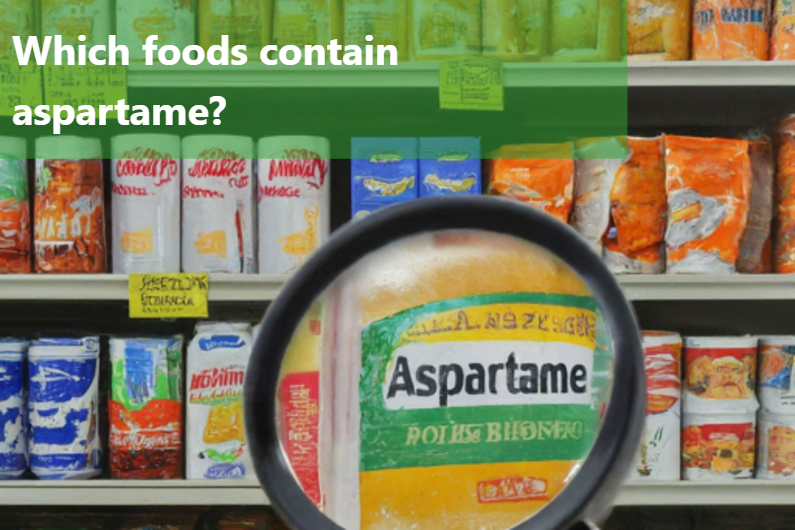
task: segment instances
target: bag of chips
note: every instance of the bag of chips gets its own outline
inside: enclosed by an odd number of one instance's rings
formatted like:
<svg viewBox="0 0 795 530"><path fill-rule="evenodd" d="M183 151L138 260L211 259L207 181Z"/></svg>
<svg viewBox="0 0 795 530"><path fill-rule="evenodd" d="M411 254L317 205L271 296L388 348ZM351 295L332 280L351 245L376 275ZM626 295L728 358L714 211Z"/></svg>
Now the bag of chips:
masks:
<svg viewBox="0 0 795 530"><path fill-rule="evenodd" d="M771 140L767 136L749 141L749 152L753 176L747 222L740 241L740 249L737 265L737 271L743 273L772 273L772 233L773 199L775 172L775 164Z"/></svg>
<svg viewBox="0 0 795 530"><path fill-rule="evenodd" d="M774 0L774 5L772 15L772 24L770 40L770 60L791 60L795 59L795 3L791 0Z"/></svg>
<svg viewBox="0 0 795 530"><path fill-rule="evenodd" d="M693 20L693 60L711 61L726 60L768 60L768 45L769 9L768 0L695 0Z"/></svg>
<svg viewBox="0 0 795 530"><path fill-rule="evenodd" d="M780 125L775 140L777 151L776 196L777 209L775 217L777 229L774 256L774 264L775 272L782 273L795 273L795 114L785 118Z"/></svg>
<svg viewBox="0 0 795 530"><path fill-rule="evenodd" d="M628 50L629 60L640 60L645 61L658 60L681 61L690 60L691 0L628 0Z"/></svg>

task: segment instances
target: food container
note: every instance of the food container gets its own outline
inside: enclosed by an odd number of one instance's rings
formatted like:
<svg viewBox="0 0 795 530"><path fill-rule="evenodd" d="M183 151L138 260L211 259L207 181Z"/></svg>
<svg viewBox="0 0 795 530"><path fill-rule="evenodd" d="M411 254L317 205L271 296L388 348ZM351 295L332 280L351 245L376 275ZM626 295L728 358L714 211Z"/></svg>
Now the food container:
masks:
<svg viewBox="0 0 795 530"><path fill-rule="evenodd" d="M253 140L247 137L218 135L214 136L191 136L182 139L183 174L182 185L182 266L183 272L232 273L252 274L256 272L255 235L254 184L252 162L254 155Z"/></svg>
<svg viewBox="0 0 795 530"><path fill-rule="evenodd" d="M684 370L685 370L683 407L684 413L716 414L756 412L759 406L755 393L758 338L744 335L743 337L685 337Z"/></svg>
<svg viewBox="0 0 795 530"><path fill-rule="evenodd" d="M681 447L681 376L680 371L682 352L682 339L678 333L666 332L643 332L643 339L647 392L647 410L646 421L640 447L631 474L630 480L680 480Z"/></svg>
<svg viewBox="0 0 795 530"><path fill-rule="evenodd" d="M62 35L62 44L74 46L83 45L89 47L96 45L103 45L107 46L109 37L112 32L112 14L113 6L111 0L85 0L81 1L69 0L41 0L41 33L45 36ZM87 39L81 42L77 39L82 35Z"/></svg>
<svg viewBox="0 0 795 530"><path fill-rule="evenodd" d="M0 137L0 273L31 273L31 224L28 186L27 141L23 138Z"/></svg>
<svg viewBox="0 0 795 530"><path fill-rule="evenodd" d="M36 141L36 180L34 245L36 260L36 271L42 273L106 273L105 215L101 143L99 139L84 138L68 136L39 137Z"/></svg>
<svg viewBox="0 0 795 530"><path fill-rule="evenodd" d="M200 323L196 329L196 333L188 348L187 361L186 450L187 454L186 479L235 479L250 478L254 476L249 449L246 443L242 401L244 375L252 347L251 325L245 323Z"/></svg>
<svg viewBox="0 0 795 530"><path fill-rule="evenodd" d="M411 58L416 61L423 60L433 61L456 58L463 56L481 54L481 0L409 0L410 17L409 36Z"/></svg>
<svg viewBox="0 0 795 530"><path fill-rule="evenodd" d="M326 138L305 136L283 136L260 139L258 143L258 177L259 273L264 274L288 274L294 271L328 238L330 230L330 143Z"/></svg>
<svg viewBox="0 0 795 530"><path fill-rule="evenodd" d="M749 140L749 152L753 176L749 205L748 219L740 241L740 247L736 270L741 273L772 273L772 224L774 205L775 161L771 139L767 137Z"/></svg>
<svg viewBox="0 0 795 530"><path fill-rule="evenodd" d="M419 163L420 180L419 193L420 198L426 197L460 195L480 195L482 191L481 178L481 161L480 140L476 138L465 138L420 138L419 143L420 158Z"/></svg>
<svg viewBox="0 0 795 530"><path fill-rule="evenodd" d="M128 46L131 61L145 61L145 53L142 48L146 41L148 36L153 35L159 36L155 43L159 46L173 45L180 49L196 44L194 2L181 0L116 0L116 32L118 43ZM153 56L157 58L157 51Z"/></svg>
<svg viewBox="0 0 795 530"><path fill-rule="evenodd" d="M408 59L408 3L404 0L344 0L344 45L359 45L364 51L366 45L380 46L395 46L400 57ZM374 40L368 41L364 38L370 34Z"/></svg>
<svg viewBox="0 0 795 530"><path fill-rule="evenodd" d="M774 270L778 273L795 273L795 115L790 115L781 122L774 139L777 152L776 175L776 195L777 205L775 217L777 229L774 251Z"/></svg>
<svg viewBox="0 0 795 530"><path fill-rule="evenodd" d="M418 199L418 140L414 138L352 138L352 157L351 164L352 178L351 191L352 217L355 219L389 205Z"/></svg>
<svg viewBox="0 0 795 530"><path fill-rule="evenodd" d="M758 394L762 411L780 414L795 414L795 380L792 376L793 362L795 355L795 336L764 336L759 338L759 377Z"/></svg>
<svg viewBox="0 0 795 530"><path fill-rule="evenodd" d="M768 60L768 33L770 12L767 0L694 0L693 15L692 59L699 61L740 60Z"/></svg>
<svg viewBox="0 0 795 530"><path fill-rule="evenodd" d="M27 468L28 462L27 438L26 391L24 380L24 370L25 358L28 347L28 342L12 339L0 339L0 480L17 478L22 475Z"/></svg>
<svg viewBox="0 0 795 530"><path fill-rule="evenodd" d="M770 60L791 60L795 59L795 4L790 0L773 0L772 21L770 40Z"/></svg>
<svg viewBox="0 0 795 530"><path fill-rule="evenodd" d="M784 415L761 411L759 415L758 422L759 437L758 435L759 450L757 462L756 478L763 479L795 479L795 415Z"/></svg>
<svg viewBox="0 0 795 530"><path fill-rule="evenodd" d="M690 414L685 412L683 422L682 445L683 480L706 482L720 482L741 479L749 479L753 477L755 460L755 436L756 412L740 414L735 413L723 414Z"/></svg>
<svg viewBox="0 0 795 530"><path fill-rule="evenodd" d="M112 236L113 272L122 274L139 273L164 273L180 271L180 189L181 173L180 138L174 135L146 134L114 136L111 141L112 212Z"/></svg>
<svg viewBox="0 0 795 530"><path fill-rule="evenodd" d="M111 397L109 405L110 427L110 437L109 444L111 477L121 479L173 479L182 477L183 459L182 426L182 358L183 340L181 336L168 339L127 339L115 338L110 340L111 380Z"/></svg>
<svg viewBox="0 0 795 530"><path fill-rule="evenodd" d="M87 479L100 474L102 457L99 436L98 400L99 358L99 337L79 338L43 338L32 342L29 351L28 379L29 389L29 446L31 470L41 479Z"/></svg>
<svg viewBox="0 0 795 530"><path fill-rule="evenodd" d="M619 11L627 9L619 0L549 0L549 56L543 59L558 62L606 62L619 60L622 54L620 43L622 42L621 36L622 18Z"/></svg>
<svg viewBox="0 0 795 530"><path fill-rule="evenodd" d="M690 40L692 7L689 0L628 0L628 60L649 61L667 60L672 61L685 61L690 59Z"/></svg>

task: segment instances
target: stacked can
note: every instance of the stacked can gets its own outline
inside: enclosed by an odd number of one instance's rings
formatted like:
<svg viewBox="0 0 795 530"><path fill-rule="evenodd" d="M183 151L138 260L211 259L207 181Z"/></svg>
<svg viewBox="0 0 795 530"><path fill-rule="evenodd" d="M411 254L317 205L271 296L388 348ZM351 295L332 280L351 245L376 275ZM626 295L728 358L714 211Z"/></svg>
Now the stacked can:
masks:
<svg viewBox="0 0 795 530"><path fill-rule="evenodd" d="M754 477L756 414L759 404L755 395L755 382L757 358L757 337L741 337L689 337L685 339L685 371L683 405L684 416L682 438L682 456L683 478L688 480L712 482Z"/></svg>
<svg viewBox="0 0 795 530"><path fill-rule="evenodd" d="M0 339L0 480L17 478L23 474L27 467L26 424L26 402L24 378L24 363L28 346L28 342L11 339Z"/></svg>
<svg viewBox="0 0 795 530"><path fill-rule="evenodd" d="M780 479L791 478L795 473L795 381L792 377L793 361L795 354L795 336L769 336L759 338L759 398L761 406L758 419L759 429L759 451L757 467L757 477L764 479Z"/></svg>
<svg viewBox="0 0 795 530"><path fill-rule="evenodd" d="M636 456L631 476L632 479L658 481L679 480L680 476L679 467L681 447L680 439L681 431L681 375L682 339L677 332L643 332L643 341L647 388L647 412L645 426L640 448Z"/></svg>

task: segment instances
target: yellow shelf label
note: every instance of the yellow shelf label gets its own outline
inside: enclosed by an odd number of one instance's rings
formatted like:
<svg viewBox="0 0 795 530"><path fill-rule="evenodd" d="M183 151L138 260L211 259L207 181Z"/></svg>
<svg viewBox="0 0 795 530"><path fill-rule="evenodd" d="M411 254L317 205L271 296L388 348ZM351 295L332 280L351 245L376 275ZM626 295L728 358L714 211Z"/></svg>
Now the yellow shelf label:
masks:
<svg viewBox="0 0 795 530"><path fill-rule="evenodd" d="M130 318L205 318L209 316L208 309L209 276L205 273L171 273L167 274L130 274L129 279L129 302Z"/></svg>
<svg viewBox="0 0 795 530"><path fill-rule="evenodd" d="M32 108L43 104L42 84L43 86L42 67L34 64L26 66L20 66L16 60L0 60L0 116L13 116L15 112L15 107L19 105L26 105Z"/></svg>
<svg viewBox="0 0 795 530"><path fill-rule="evenodd" d="M127 72L125 66L75 66L47 64L45 70L44 98L47 105L68 105L74 107L76 114L80 105L91 105L98 111L100 105L116 105L120 99L127 100ZM107 117L116 118L117 111L108 112Z"/></svg>
<svg viewBox="0 0 795 530"><path fill-rule="evenodd" d="M440 91L440 105L442 109L476 110L504 111L503 67L501 59L480 57L472 57L447 60L441 62L439 83Z"/></svg>

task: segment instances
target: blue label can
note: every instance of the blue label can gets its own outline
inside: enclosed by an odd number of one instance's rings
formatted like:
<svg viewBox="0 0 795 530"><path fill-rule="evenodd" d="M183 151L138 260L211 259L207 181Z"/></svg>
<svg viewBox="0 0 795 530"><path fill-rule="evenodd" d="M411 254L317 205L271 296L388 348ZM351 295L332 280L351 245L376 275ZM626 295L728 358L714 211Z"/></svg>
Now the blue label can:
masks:
<svg viewBox="0 0 795 530"><path fill-rule="evenodd" d="M41 339L33 342L29 350L29 448L31 469L40 479L85 479L98 475L100 471L101 451L98 433L98 390L99 336L75 339Z"/></svg>
<svg viewBox="0 0 795 530"><path fill-rule="evenodd" d="M0 339L0 480L17 478L25 472L28 462L26 440L26 400L24 380L24 370L25 356L28 346L28 342L10 339Z"/></svg>

